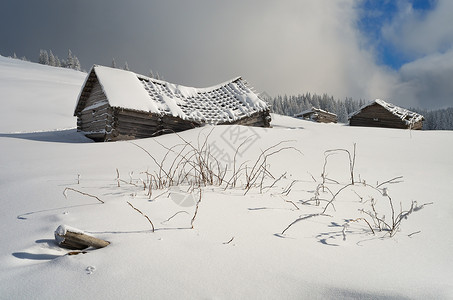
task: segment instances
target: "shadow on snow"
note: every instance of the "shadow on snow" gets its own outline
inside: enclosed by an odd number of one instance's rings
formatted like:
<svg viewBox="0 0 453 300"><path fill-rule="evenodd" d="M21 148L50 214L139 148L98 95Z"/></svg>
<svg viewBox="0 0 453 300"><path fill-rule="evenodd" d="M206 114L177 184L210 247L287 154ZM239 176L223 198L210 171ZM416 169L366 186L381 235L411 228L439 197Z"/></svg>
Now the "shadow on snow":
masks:
<svg viewBox="0 0 453 300"><path fill-rule="evenodd" d="M70 129L50 131L35 132L23 133L0 133L0 138L4 137L5 138L13 138L24 139L28 140L45 142L66 143L92 143L93 141L89 139L79 132L75 129Z"/></svg>

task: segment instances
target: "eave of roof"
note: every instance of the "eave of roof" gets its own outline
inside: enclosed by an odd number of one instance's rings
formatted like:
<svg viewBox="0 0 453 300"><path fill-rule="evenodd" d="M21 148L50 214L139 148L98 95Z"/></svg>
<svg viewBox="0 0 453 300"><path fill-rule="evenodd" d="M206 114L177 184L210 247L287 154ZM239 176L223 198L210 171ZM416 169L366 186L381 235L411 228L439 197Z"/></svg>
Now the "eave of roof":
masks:
<svg viewBox="0 0 453 300"><path fill-rule="evenodd" d="M314 113L318 112L322 113L336 117L337 115L333 113L317 108L313 107L310 109L308 109L303 111L299 113L294 115L294 117L299 117L310 113Z"/></svg>

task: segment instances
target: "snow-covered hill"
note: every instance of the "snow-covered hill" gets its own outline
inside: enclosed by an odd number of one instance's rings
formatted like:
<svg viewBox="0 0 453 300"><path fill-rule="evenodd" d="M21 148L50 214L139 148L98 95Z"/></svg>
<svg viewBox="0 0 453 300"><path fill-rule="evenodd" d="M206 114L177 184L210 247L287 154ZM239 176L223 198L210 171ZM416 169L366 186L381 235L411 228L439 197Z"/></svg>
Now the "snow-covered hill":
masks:
<svg viewBox="0 0 453 300"><path fill-rule="evenodd" d="M2 108L0 111L0 132L19 132L43 130L50 130L75 127L75 120L73 116L76 100L86 75L85 73L67 69L52 67L4 57L0 55L0 104Z"/></svg>
<svg viewBox="0 0 453 300"><path fill-rule="evenodd" d="M401 298L424 299L451 299L453 295L453 260L451 255L453 236L448 231L453 225L452 132L430 132L351 127L331 124L320 124L274 115L271 129L234 126L207 127L131 142L91 143L73 129L55 130L76 126L72 111L85 74L0 57L0 91L2 108L0 122L0 217L2 221L0 232L0 298L13 299L93 298L98 299L173 299L177 298L262 299L340 299ZM257 163L267 169L246 194L246 173L243 167L236 187L208 186L199 188L186 184L148 191L146 171L158 177L159 169L153 159L160 163L166 154L164 172L182 166L189 157L174 159L180 151L192 149L185 142L191 142L195 149L208 149L220 168L247 165L248 176L262 151L282 150ZM54 243L54 230L62 223L112 242L105 249L88 249L86 254L71 255ZM394 236L377 230L373 218L360 210L371 212L373 201L379 220L392 223L391 199L395 215L414 204L412 213L402 221ZM330 152L325 166L325 150L345 149L353 156L354 142L356 150L353 172L355 184L350 186L350 164L346 150ZM131 205L150 218L155 228L153 233L150 222ZM282 233L295 219L299 221ZM324 207L334 198L322 216ZM324 192L322 187L324 166ZM232 177L229 170L225 178Z"/></svg>

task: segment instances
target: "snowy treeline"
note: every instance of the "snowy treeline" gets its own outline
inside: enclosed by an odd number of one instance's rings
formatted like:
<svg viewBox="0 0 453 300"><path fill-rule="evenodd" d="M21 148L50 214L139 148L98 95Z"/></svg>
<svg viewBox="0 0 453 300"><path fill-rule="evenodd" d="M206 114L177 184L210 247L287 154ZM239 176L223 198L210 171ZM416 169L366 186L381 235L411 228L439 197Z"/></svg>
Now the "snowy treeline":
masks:
<svg viewBox="0 0 453 300"><path fill-rule="evenodd" d="M331 96L325 94L321 96L320 95L308 93L304 95L292 96L280 96L265 99L271 107L271 111L278 114L292 116L305 110L311 109L313 107L318 108L336 114L338 117L338 122L343 123L348 123L348 114L358 110L358 109L366 103L362 100L357 101L347 97L344 101L336 100Z"/></svg>
<svg viewBox="0 0 453 300"><path fill-rule="evenodd" d="M111 67L114 68L118 68L114 57L112 60L112 62ZM129 71L130 71L129 65L128 64L126 60L123 68L123 69Z"/></svg>
<svg viewBox="0 0 453 300"><path fill-rule="evenodd" d="M162 76L157 72L155 74L150 68L148 75L148 77L160 80L164 80L164 77ZM112 59L111 67L114 68L118 68L115 58ZM123 68L124 70L128 70L129 71L130 69L128 64L127 61L126 61Z"/></svg>
<svg viewBox="0 0 453 300"><path fill-rule="evenodd" d="M23 56L20 58L17 56L15 52L14 53L12 57L10 56L8 57L15 59L19 59L25 61L30 61L24 56Z"/></svg>
<svg viewBox="0 0 453 300"><path fill-rule="evenodd" d="M71 50L68 50L68 54L66 60L65 59L59 60L58 56L54 55L52 51L47 52L47 50L43 50L41 49L40 51L39 58L38 62L41 64L46 65L57 67L69 68L72 69L79 71L81 70L81 65L79 59L73 54Z"/></svg>
<svg viewBox="0 0 453 300"><path fill-rule="evenodd" d="M272 112L279 114L291 116L313 107L337 114L339 123L348 123L348 115L360 109L366 102L362 100L357 101L347 97L345 100L336 100L331 96L325 94L321 96L320 95L308 93L304 95L292 96L279 96L272 98L268 97L264 97L269 104ZM423 128L425 130L453 130L453 108L427 111L429 110L415 109L411 108L410 110L417 112L425 117Z"/></svg>
<svg viewBox="0 0 453 300"><path fill-rule="evenodd" d="M449 108L429 111L420 109L410 109L424 116L425 120L423 126L423 130L453 130L453 107Z"/></svg>

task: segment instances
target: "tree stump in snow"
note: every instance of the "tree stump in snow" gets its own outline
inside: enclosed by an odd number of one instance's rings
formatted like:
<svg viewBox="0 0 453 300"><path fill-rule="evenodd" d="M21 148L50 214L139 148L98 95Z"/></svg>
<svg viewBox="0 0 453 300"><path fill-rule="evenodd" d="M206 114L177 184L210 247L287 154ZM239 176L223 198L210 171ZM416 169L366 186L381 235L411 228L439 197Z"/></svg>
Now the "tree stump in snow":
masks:
<svg viewBox="0 0 453 300"><path fill-rule="evenodd" d="M55 231L55 238L59 246L70 249L74 249L81 250L89 247L100 248L106 247L110 242L100 239L94 237L85 233L81 230L64 225L60 225Z"/></svg>

